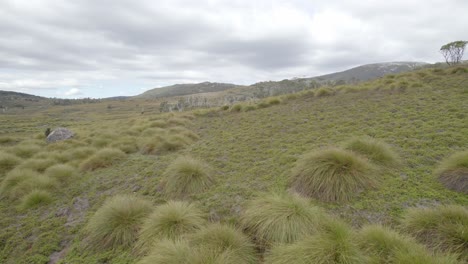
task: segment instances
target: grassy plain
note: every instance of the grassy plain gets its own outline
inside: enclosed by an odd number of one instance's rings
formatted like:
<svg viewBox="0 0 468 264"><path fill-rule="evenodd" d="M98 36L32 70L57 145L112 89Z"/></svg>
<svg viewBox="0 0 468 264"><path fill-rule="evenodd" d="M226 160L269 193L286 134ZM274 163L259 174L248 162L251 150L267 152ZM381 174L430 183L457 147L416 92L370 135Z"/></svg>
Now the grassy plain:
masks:
<svg viewBox="0 0 468 264"><path fill-rule="evenodd" d="M434 208L439 205L454 205L468 206L468 195L445 188L434 173L441 161L457 152L465 151L468 147L468 67L456 67L444 69L428 69L388 76L362 84L324 88L316 93L312 90L256 102L238 104L231 107L198 110L191 112L158 114L156 110L160 103L128 101L109 102L86 105L57 106L0 115L0 157L3 161L0 173L0 263L48 263L51 259L60 263L135 263L142 258L130 247L90 250L90 237L85 227L106 200L116 195L133 195L148 201L155 207L169 201L165 192L166 170L179 156L190 156L209 165L213 174L212 184L202 192L196 192L184 198L201 209L206 220L242 228L241 218L250 201L269 193L291 192L292 170L306 153L323 149L345 146L349 140L358 137L371 137L386 143L400 156L401 162L373 173L379 180L379 187L355 193L347 202L325 202L318 199L309 199L310 206L319 206L331 217L338 218L353 229L342 233L354 232L366 224L380 224L395 230L402 230L401 220L408 209L416 207ZM74 140L51 144L45 144L44 130L59 126L66 127L76 132ZM101 166L89 166L89 160L107 148L120 149L117 161ZM60 163L76 169L69 174L56 169ZM20 170L27 170L31 177L14 176ZM263 255L268 253L258 249L258 263L263 263ZM190 242L183 241L178 243L186 250ZM327 238L325 232L315 239ZM292 245L284 250L295 252ZM165 247L173 248L169 242L164 242ZM145 105L146 111L142 114L141 105ZM5 179L20 177L13 182Z"/></svg>

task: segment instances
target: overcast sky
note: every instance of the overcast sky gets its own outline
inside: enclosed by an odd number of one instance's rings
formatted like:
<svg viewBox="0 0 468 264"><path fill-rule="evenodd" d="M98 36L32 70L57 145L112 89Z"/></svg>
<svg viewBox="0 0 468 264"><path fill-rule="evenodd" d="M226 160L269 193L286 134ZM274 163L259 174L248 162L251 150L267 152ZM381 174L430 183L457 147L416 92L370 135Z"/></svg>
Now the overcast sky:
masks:
<svg viewBox="0 0 468 264"><path fill-rule="evenodd" d="M250 84L261 81L325 74L368 63L395 61L417 61L434 62L444 60L438 51L444 43L468 39L468 0L397 0L387 1L369 0L349 1L329 0L325 1L207 0L178 1L174 0L73 0L0 0L0 90L23 92L42 96L70 98L89 97L95 98L124 95L135 95L149 89L173 84L209 81L242 84Z"/></svg>

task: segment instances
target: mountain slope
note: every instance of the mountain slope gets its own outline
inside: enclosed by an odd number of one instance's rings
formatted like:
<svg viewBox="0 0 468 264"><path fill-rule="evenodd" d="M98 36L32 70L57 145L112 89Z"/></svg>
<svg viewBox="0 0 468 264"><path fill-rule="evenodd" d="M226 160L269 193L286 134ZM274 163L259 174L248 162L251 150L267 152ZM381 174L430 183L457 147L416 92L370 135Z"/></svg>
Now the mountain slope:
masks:
<svg viewBox="0 0 468 264"><path fill-rule="evenodd" d="M195 94L203 93L216 92L222 91L234 88L241 87L234 84L223 83L219 83L203 82L202 83L190 84L177 84L160 88L151 89L141 94L133 97L139 99L144 99L166 97L179 96Z"/></svg>

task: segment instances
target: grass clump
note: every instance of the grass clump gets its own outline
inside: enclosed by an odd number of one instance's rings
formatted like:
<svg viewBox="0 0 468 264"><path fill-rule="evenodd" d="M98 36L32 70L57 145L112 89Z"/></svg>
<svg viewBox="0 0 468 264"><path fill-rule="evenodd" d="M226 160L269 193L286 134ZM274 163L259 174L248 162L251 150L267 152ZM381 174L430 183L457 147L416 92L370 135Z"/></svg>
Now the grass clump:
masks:
<svg viewBox="0 0 468 264"><path fill-rule="evenodd" d="M404 216L401 222L404 230L417 238L417 240L425 244L434 249L439 249L447 252L459 254L464 261L468 261L468 211L465 207L456 205L442 206L434 208L414 208L407 211Z"/></svg>
<svg viewBox="0 0 468 264"><path fill-rule="evenodd" d="M24 196L21 202L20 207L22 210L33 208L42 205L50 203L52 201L52 197L50 193L50 192L43 190L33 190L28 194Z"/></svg>
<svg viewBox="0 0 468 264"><path fill-rule="evenodd" d="M334 91L332 89L323 87L324 88L320 88L315 92L315 96L317 97L321 97L334 95Z"/></svg>
<svg viewBox="0 0 468 264"><path fill-rule="evenodd" d="M24 158L29 158L41 151L41 147L35 144L28 144L24 143L26 144L21 144L14 146L8 148L8 152L9 152L19 157Z"/></svg>
<svg viewBox="0 0 468 264"><path fill-rule="evenodd" d="M257 258L254 246L250 241L248 237L240 231L230 226L219 224L213 224L196 233L191 237L190 241L192 245L197 247L199 251L198 262L199 263L257 263Z"/></svg>
<svg viewBox="0 0 468 264"><path fill-rule="evenodd" d="M157 242L154 246L154 250L149 255L145 257L137 263L140 264L183 264L194 263L194 257L197 253L190 245L188 241L184 240L175 240L177 241L169 240L163 240Z"/></svg>
<svg viewBox="0 0 468 264"><path fill-rule="evenodd" d="M0 193L3 197L4 196L11 192L18 184L22 182L33 178L39 175L37 172L27 169L16 169L11 171L10 171L3 180L1 185L0 188Z"/></svg>
<svg viewBox="0 0 468 264"><path fill-rule="evenodd" d="M119 149L128 154L134 153L138 151L138 147L133 137L124 137L110 144L110 147L114 148Z"/></svg>
<svg viewBox="0 0 468 264"><path fill-rule="evenodd" d="M250 201L247 205L241 217L241 222L245 229L263 246L269 246L274 243L292 243L303 237L311 234L317 231L325 217L324 213L318 208L309 204L308 200L297 195L283 194L269 194Z"/></svg>
<svg viewBox="0 0 468 264"><path fill-rule="evenodd" d="M0 152L0 175L4 173L6 173L14 168L19 164L21 163L21 159L14 155L8 153Z"/></svg>
<svg viewBox="0 0 468 264"><path fill-rule="evenodd" d="M8 173L2 182L2 184L0 187L0 194L5 197L8 197L14 199L18 198L36 189L47 190L54 189L57 185L57 181L45 175L39 174L38 172L28 169L14 169Z"/></svg>
<svg viewBox="0 0 468 264"><path fill-rule="evenodd" d="M169 166L164 173L165 181L165 187L164 191L167 197L174 198L185 198L190 195L202 192L211 186L214 182L213 175L213 171L210 166L203 162L193 158L185 156L186 157L179 157L171 164Z"/></svg>
<svg viewBox="0 0 468 264"><path fill-rule="evenodd" d="M292 188L300 194L328 202L337 202L348 201L360 191L370 189L376 186L376 181L372 175L373 169L372 165L367 161L351 152L344 150L331 148L309 153L303 156L297 163L292 172Z"/></svg>
<svg viewBox="0 0 468 264"><path fill-rule="evenodd" d="M363 254L355 243L352 230L346 225L337 221L332 221L326 224L322 231L315 235L307 237L293 244L287 245L278 245L273 247L265 259L265 263L272 264L310 263L324 264L335 263L357 264L368 263L368 258Z"/></svg>
<svg viewBox="0 0 468 264"><path fill-rule="evenodd" d="M176 201L169 201L168 203L157 207L154 211L144 222L141 229L138 242L136 247L138 252L147 252L156 241L166 239L175 240L179 239L183 235L195 232L205 225L206 220L204 218L202 211L194 205L186 202Z"/></svg>
<svg viewBox="0 0 468 264"><path fill-rule="evenodd" d="M80 166L81 170L88 171L92 171L96 169L101 168L107 167L124 158L126 154L122 151L118 149L110 148L105 148L100 150L84 161L80 164Z"/></svg>
<svg viewBox="0 0 468 264"><path fill-rule="evenodd" d="M345 149L347 149L357 153L367 158L372 162L378 165L389 167L397 165L400 163L400 159L398 155L391 148L388 144L379 140L373 138L367 137L363 137L359 138L355 138L351 140L346 144Z"/></svg>
<svg viewBox="0 0 468 264"><path fill-rule="evenodd" d="M241 104L236 104L232 106L230 111L233 112L238 112L242 111L243 107Z"/></svg>
<svg viewBox="0 0 468 264"><path fill-rule="evenodd" d="M454 154L449 157L443 161L439 166L436 171L439 181L447 188L459 192L463 193L468 194L468 151L463 151Z"/></svg>
<svg viewBox="0 0 468 264"><path fill-rule="evenodd" d="M17 167L20 168L25 169L29 169L40 172L41 173L51 166L57 163L56 159L50 158L42 158L34 159L36 158L32 158L25 161Z"/></svg>
<svg viewBox="0 0 468 264"><path fill-rule="evenodd" d="M75 168L69 165L63 164L57 164L46 169L44 174L62 183L65 183L77 176L77 172Z"/></svg>
<svg viewBox="0 0 468 264"><path fill-rule="evenodd" d="M402 235L395 231L378 225L370 225L362 228L357 235L358 245L365 254L371 258L371 263L428 263L439 264L458 263L455 255L446 255L434 254L430 252L423 246L419 244L412 238Z"/></svg>
<svg viewBox="0 0 468 264"><path fill-rule="evenodd" d="M114 249L120 246L127 247L131 246L136 240L140 229L145 217L151 213L152 209L151 203L147 201L134 196L125 195L121 195L110 198L106 201L101 208L98 209L94 215L89 221L85 228L85 232L88 234L89 246L100 249Z"/></svg>

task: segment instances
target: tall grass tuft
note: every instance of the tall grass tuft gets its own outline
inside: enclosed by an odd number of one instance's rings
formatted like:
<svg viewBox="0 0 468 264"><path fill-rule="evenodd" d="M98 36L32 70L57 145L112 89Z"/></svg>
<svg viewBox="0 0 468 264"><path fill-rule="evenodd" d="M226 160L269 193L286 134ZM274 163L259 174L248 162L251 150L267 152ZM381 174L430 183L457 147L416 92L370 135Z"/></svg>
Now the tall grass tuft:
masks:
<svg viewBox="0 0 468 264"><path fill-rule="evenodd" d="M20 144L7 148L7 151L19 157L24 158L29 158L41 151L41 147L35 144L29 144L24 143Z"/></svg>
<svg viewBox="0 0 468 264"><path fill-rule="evenodd" d="M81 170L88 171L92 171L101 168L107 167L123 159L126 155L125 153L118 149L109 148L105 148L100 150L87 159L83 161L80 165Z"/></svg>
<svg viewBox="0 0 468 264"><path fill-rule="evenodd" d="M397 153L393 151L391 147L386 143L376 139L369 137L363 137L359 138L355 138L346 143L345 149L353 151L367 158L372 162L378 165L389 167L397 165L400 163L400 159Z"/></svg>
<svg viewBox="0 0 468 264"><path fill-rule="evenodd" d="M114 249L121 246L128 247L132 245L136 240L140 229L145 217L146 217L151 213L152 209L151 203L147 201L134 196L124 195L115 196L107 200L102 207L98 209L94 215L89 221L85 228L89 242L89 247L93 247L99 249Z"/></svg>
<svg viewBox="0 0 468 264"><path fill-rule="evenodd" d="M287 245L277 245L273 247L265 259L265 263L272 264L310 263L324 264L335 263L357 264L368 263L368 258L360 251L353 238L354 234L350 227L338 221L330 221L325 225L323 230L317 234L305 238L293 244Z"/></svg>
<svg viewBox="0 0 468 264"><path fill-rule="evenodd" d="M29 169L40 172L41 173L51 166L56 164L57 162L55 159L51 158L39 159L41 158L32 158L27 160L26 160L18 166L18 168L25 169Z"/></svg>
<svg viewBox="0 0 468 264"><path fill-rule="evenodd" d="M3 180L1 185L0 186L0 195L3 196L8 196L18 184L24 181L32 179L40 175L36 172L31 170L25 169L15 169L11 171L10 171Z"/></svg>
<svg viewBox="0 0 468 264"><path fill-rule="evenodd" d="M179 157L171 164L169 166L164 173L165 181L165 187L164 191L167 197L174 198L185 198L193 194L200 193L207 189L214 183L213 176L213 171L211 167L205 163L196 159L186 156L184 157Z"/></svg>
<svg viewBox="0 0 468 264"><path fill-rule="evenodd" d="M206 220L204 218L204 214L199 208L192 204L186 202L176 201L169 201L168 203L157 207L152 214L148 216L144 222L140 232L138 241L136 246L137 252L145 253L151 248L156 241L166 239L175 240L179 239L183 235L192 233L198 230L205 225Z"/></svg>
<svg viewBox="0 0 468 264"><path fill-rule="evenodd" d="M248 237L240 231L230 226L219 224L213 224L196 233L189 238L192 245L197 247L200 253L198 260L199 263L225 263L218 261L222 260L229 261L226 263L257 263L257 258L254 246L250 241Z"/></svg>
<svg viewBox="0 0 468 264"><path fill-rule="evenodd" d="M371 258L371 263L415 263L441 264L458 263L455 255L443 255L431 253L423 246L410 237L402 235L388 228L377 225L370 225L362 228L357 235L357 242L362 251Z"/></svg>
<svg viewBox="0 0 468 264"><path fill-rule="evenodd" d="M23 197L20 206L20 208L24 210L40 206L41 205L47 204L51 202L52 201L52 197L50 193L50 192L43 190L34 190L29 193Z"/></svg>
<svg viewBox="0 0 468 264"><path fill-rule="evenodd" d="M300 194L328 202L338 202L347 201L361 191L373 188L378 184L373 174L373 166L367 161L351 152L345 150L330 148L309 153L303 156L297 163L292 172L291 182L292 188Z"/></svg>
<svg viewBox="0 0 468 264"><path fill-rule="evenodd" d="M305 236L315 233L320 227L326 216L319 208L311 205L308 200L297 195L283 194L277 194L275 193L262 196L248 202L244 211L241 217L241 223L248 233L250 233L261 246L267 247L275 243L292 243Z"/></svg>
<svg viewBox="0 0 468 264"><path fill-rule="evenodd" d="M401 222L403 229L410 234L416 237L418 241L423 243L434 249L439 249L447 252L459 254L461 259L468 262L468 209L462 206L453 205L441 206L434 208L417 208L409 209L405 214Z"/></svg>
<svg viewBox="0 0 468 264"><path fill-rule="evenodd" d="M439 181L447 188L455 191L463 193L468 194L468 151L463 151L454 154L442 161L438 167L435 172L438 177Z"/></svg>
<svg viewBox="0 0 468 264"><path fill-rule="evenodd" d="M21 159L14 155L8 153L2 152L0 152L0 175L3 175L1 174L6 173L14 168L19 164L21 163Z"/></svg>
<svg viewBox="0 0 468 264"><path fill-rule="evenodd" d="M145 257L137 263L140 264L199 264L194 261L194 258L197 254L195 250L191 247L188 241L184 240L175 240L177 241L169 240L158 241L154 246L154 250L149 255Z"/></svg>
<svg viewBox="0 0 468 264"><path fill-rule="evenodd" d="M54 179L55 179L61 183L67 183L72 179L78 175L78 174L75 168L69 165L63 164L57 164L46 169L45 173L44 174Z"/></svg>

